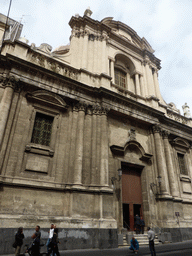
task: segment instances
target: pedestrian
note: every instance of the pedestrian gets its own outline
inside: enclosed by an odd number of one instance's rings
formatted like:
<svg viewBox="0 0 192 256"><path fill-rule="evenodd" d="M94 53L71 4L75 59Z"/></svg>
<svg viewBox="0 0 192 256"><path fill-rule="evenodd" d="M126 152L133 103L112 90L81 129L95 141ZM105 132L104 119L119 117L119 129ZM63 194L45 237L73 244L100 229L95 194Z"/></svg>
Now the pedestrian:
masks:
<svg viewBox="0 0 192 256"><path fill-rule="evenodd" d="M33 239L32 245L30 246L26 252L32 251L31 252L31 256L39 256L40 254L40 240L41 236L40 227L38 224L35 229L35 231L31 238Z"/></svg>
<svg viewBox="0 0 192 256"><path fill-rule="evenodd" d="M145 221L144 220L142 216L140 218L140 229L142 234L144 234Z"/></svg>
<svg viewBox="0 0 192 256"><path fill-rule="evenodd" d="M138 253L139 249L139 244L137 240L137 238L136 240L133 236L130 242L131 244L132 245L128 248L131 250L136 254Z"/></svg>
<svg viewBox="0 0 192 256"><path fill-rule="evenodd" d="M60 243L58 239L58 228L55 228L54 231L54 233L50 243L50 248L48 254L48 256L52 255L51 254L55 255L60 256L60 254L58 248L58 243Z"/></svg>
<svg viewBox="0 0 192 256"><path fill-rule="evenodd" d="M54 233L54 224L51 224L50 230L48 231L49 235L46 245L47 247L47 254L49 251L49 245Z"/></svg>
<svg viewBox="0 0 192 256"><path fill-rule="evenodd" d="M149 227L147 228L148 232L149 246L149 247L151 254L151 256L156 256L155 247L154 246L155 232Z"/></svg>
<svg viewBox="0 0 192 256"><path fill-rule="evenodd" d="M23 227L19 227L17 232L15 236L15 244L14 242L15 246L14 245L15 249L15 256L16 256L20 255L21 249L23 242L24 236L23 231Z"/></svg>
<svg viewBox="0 0 192 256"><path fill-rule="evenodd" d="M140 234L140 218L138 214L136 214L135 218L135 222L136 234Z"/></svg>

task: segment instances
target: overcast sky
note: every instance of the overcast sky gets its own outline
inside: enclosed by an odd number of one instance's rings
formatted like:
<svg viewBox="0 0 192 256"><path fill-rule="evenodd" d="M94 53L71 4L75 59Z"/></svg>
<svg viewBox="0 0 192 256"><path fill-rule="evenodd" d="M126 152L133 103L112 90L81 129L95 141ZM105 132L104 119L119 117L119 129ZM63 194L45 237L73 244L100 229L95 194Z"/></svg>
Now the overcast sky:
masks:
<svg viewBox="0 0 192 256"><path fill-rule="evenodd" d="M183 115L182 106L187 101L192 113L192 0L12 0L12 4L10 12L10 17L18 21L22 20L24 26L22 34L29 40L29 44L34 43L38 46L42 43L48 43L54 49L59 46L68 44L71 30L68 24L70 18L77 13L82 17L85 10L89 5L93 13L91 18L100 21L106 17L114 17L114 20L120 21L126 24L136 31L141 38L145 37L155 51L155 56L160 59L162 68L159 72L159 77L160 89L164 99L167 103L174 102ZM0 12L7 16L10 0L0 0Z"/></svg>

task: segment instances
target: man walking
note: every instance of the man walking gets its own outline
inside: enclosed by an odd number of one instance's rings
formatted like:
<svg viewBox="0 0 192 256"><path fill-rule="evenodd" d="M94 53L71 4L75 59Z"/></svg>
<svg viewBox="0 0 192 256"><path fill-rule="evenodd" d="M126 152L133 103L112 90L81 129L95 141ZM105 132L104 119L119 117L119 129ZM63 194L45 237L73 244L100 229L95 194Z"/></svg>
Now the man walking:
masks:
<svg viewBox="0 0 192 256"><path fill-rule="evenodd" d="M53 236L54 232L54 224L51 224L50 230L48 231L49 235L46 245L47 247L47 253L49 253L49 248L50 246L49 245Z"/></svg>
<svg viewBox="0 0 192 256"><path fill-rule="evenodd" d="M154 246L155 232L153 230L152 231L150 227L147 228L148 232L149 246L149 247L151 254L151 256L156 256L155 248Z"/></svg>

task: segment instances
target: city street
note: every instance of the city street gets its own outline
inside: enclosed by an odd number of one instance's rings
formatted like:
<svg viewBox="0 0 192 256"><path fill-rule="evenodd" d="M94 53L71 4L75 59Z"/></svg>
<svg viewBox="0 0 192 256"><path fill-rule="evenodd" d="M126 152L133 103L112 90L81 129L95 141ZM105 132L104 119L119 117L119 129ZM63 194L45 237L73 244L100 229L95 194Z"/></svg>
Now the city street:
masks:
<svg viewBox="0 0 192 256"><path fill-rule="evenodd" d="M105 249L100 250L98 249L93 249L83 250L85 249L78 250L74 250L60 251L61 256L131 256L136 255L130 251L128 247L123 247L125 248ZM192 254L192 240L191 240L183 242L177 243L164 244L158 245L154 248L156 248L156 254L160 256L191 256ZM148 246L145 247L141 247L137 255L144 256L151 256ZM1 255L4 256L14 256L14 254L8 255ZM28 253L24 255L28 256Z"/></svg>
<svg viewBox="0 0 192 256"><path fill-rule="evenodd" d="M184 242L159 245L155 246L157 255L168 256L172 255L177 256L187 256L192 255L192 241L188 241ZM103 250L97 250L99 249L93 250L85 250L65 251L61 251L61 255L64 256L114 256L124 256L135 255L126 247L127 248L122 248ZM144 255L149 256L151 255L148 247L141 247L139 251L138 255Z"/></svg>

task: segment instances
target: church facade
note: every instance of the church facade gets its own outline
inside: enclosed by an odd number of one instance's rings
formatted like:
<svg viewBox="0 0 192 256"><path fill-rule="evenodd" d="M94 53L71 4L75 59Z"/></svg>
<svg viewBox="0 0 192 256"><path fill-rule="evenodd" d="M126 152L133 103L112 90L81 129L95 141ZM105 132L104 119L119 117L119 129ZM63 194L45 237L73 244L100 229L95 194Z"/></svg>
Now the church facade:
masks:
<svg viewBox="0 0 192 256"><path fill-rule="evenodd" d="M167 104L163 99L159 90L158 73L161 67L159 59L154 55L154 51L145 38L140 38L132 28L111 18L106 18L99 22L91 18L91 12L88 8L83 17L76 15L68 22L72 30L69 45L59 47L52 51L52 47L46 43L37 48L34 44L29 45L26 39L20 38L18 33L13 36L13 23L8 24L7 36L1 45L0 68L0 232L7 232L7 239L1 252L9 252L8 244L15 229L22 225L28 238L36 225L40 225L42 230L48 228L52 222L60 229L61 249L94 248L113 248L118 246L118 235L125 229L134 230L134 216L137 214L143 217L147 226L171 233L173 241L187 240L192 238L192 122L188 106L184 106L183 116L173 103ZM0 16L1 40L5 26L3 15ZM46 238L46 234L42 233L42 237Z"/></svg>

